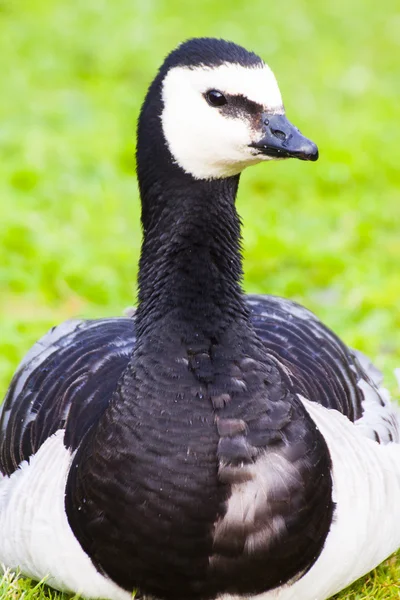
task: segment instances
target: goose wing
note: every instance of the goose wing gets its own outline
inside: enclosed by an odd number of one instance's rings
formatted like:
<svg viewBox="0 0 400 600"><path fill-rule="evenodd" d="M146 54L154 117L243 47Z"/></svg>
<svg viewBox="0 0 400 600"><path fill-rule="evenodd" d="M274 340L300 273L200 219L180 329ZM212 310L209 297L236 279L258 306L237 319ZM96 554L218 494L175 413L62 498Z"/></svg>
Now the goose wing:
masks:
<svg viewBox="0 0 400 600"><path fill-rule="evenodd" d="M19 464L37 452L38 448L59 429L65 429L64 445L75 450L87 431L100 417L106 408L132 353L135 342L134 321L130 318L114 318L88 321L68 321L51 330L33 346L21 363L11 383L2 407L0 418L0 471L9 475L16 470Z"/></svg>
<svg viewBox="0 0 400 600"><path fill-rule="evenodd" d="M107 406L132 353L135 342L134 320L130 317L87 321L69 321L53 329L33 346L21 363L13 379L3 404L0 419L0 471L10 475L21 462L36 452L43 442L60 428L65 429L65 446L75 449L86 432L100 417ZM398 413L389 400L389 394L381 385L381 374L362 354L347 347L308 310L295 303L274 296L248 296L248 303L255 328L271 354L279 362L291 390L323 406L336 409L362 429L364 434L380 442L399 441Z"/></svg>
<svg viewBox="0 0 400 600"><path fill-rule="evenodd" d="M274 296L248 296L248 304L251 312L253 324L259 336L264 342L270 354L280 363L290 389L294 392L329 409L336 409L356 425L368 437L382 443L399 440L399 416L397 408L391 404L389 393L382 385L382 375L362 353L349 348L310 311L294 302Z"/></svg>

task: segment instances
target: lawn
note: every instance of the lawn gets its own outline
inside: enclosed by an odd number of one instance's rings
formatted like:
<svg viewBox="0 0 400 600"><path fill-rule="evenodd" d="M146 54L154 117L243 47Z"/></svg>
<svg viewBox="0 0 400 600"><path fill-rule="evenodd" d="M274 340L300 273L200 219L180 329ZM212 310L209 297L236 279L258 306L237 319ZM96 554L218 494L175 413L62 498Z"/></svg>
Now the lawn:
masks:
<svg viewBox="0 0 400 600"><path fill-rule="evenodd" d="M317 0L229 0L189 3L182 0L68 0L0 0L0 69L2 76L0 115L0 396L4 393L17 363L33 342L53 324L74 316L96 317L118 314L134 301L138 254L140 245L139 204L134 165L135 122L145 90L165 54L181 40L200 34L231 39L256 51L271 65L279 80L289 118L320 146L320 160L316 164L288 161L255 167L243 174L238 205L244 222L245 290L287 296L310 307L349 344L369 354L386 375L388 388L397 391L392 369L400 364L400 213L399 184L400 8L397 0L337 0L328 4ZM343 600L400 598L400 560L392 558L368 577L337 597ZM48 589L7 577L0 582L0 598L33 600L62 597Z"/></svg>

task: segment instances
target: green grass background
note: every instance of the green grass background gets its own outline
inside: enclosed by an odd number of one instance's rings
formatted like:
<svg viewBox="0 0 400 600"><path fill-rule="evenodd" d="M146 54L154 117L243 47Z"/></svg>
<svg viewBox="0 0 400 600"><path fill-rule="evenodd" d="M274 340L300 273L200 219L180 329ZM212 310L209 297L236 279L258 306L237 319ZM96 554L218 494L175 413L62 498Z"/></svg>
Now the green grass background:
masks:
<svg viewBox="0 0 400 600"><path fill-rule="evenodd" d="M314 165L293 160L254 167L243 175L238 204L244 223L246 291L285 295L310 307L348 343L368 353L384 371L391 391L396 387L392 369L400 363L400 279L399 274L400 246L399 151L400 135L400 6L397 0L335 0L329 3L318 0L202 0L196 3L173 0L0 0L0 390L2 395L19 360L35 340L52 325L69 317L117 315L134 301L138 254L140 245L139 204L134 165L135 123L144 92L165 54L180 41L191 36L206 35L231 39L258 52L276 72L290 119L320 146L320 161ZM339 597L343 600L400 598L400 561L394 558ZM59 598L52 590L10 580L8 576L0 582L0 598Z"/></svg>

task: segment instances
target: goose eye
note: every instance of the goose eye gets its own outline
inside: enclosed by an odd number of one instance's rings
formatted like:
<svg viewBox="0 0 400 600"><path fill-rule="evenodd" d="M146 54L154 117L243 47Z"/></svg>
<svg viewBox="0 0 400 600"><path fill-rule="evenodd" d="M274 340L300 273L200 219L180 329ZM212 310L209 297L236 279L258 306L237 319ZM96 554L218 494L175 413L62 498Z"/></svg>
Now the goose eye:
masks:
<svg viewBox="0 0 400 600"><path fill-rule="evenodd" d="M209 90L205 95L207 101L211 106L216 107L220 107L226 104L227 103L227 99L226 98L220 91L216 90Z"/></svg>

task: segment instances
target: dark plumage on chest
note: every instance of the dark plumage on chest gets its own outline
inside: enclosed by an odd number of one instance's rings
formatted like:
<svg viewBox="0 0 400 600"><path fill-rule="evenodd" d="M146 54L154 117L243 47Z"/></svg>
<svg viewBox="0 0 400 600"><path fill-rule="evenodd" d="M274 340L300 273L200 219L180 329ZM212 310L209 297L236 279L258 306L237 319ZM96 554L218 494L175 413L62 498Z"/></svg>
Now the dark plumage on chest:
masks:
<svg viewBox="0 0 400 600"><path fill-rule="evenodd" d="M123 587L164 598L211 598L220 593L257 593L275 586L309 567L321 550L331 516L329 457L324 442L298 401L284 388L278 368L265 358L261 345L249 346L241 343L241 353L232 356L232 331L219 340L203 340L184 345L152 339L153 349L159 344L159 351L147 356L145 345L136 349L134 363L127 368L108 412L95 432L93 439L75 458L80 470L72 468L67 491L67 514L75 534L98 568ZM321 500L325 499L325 513L321 515Z"/></svg>

